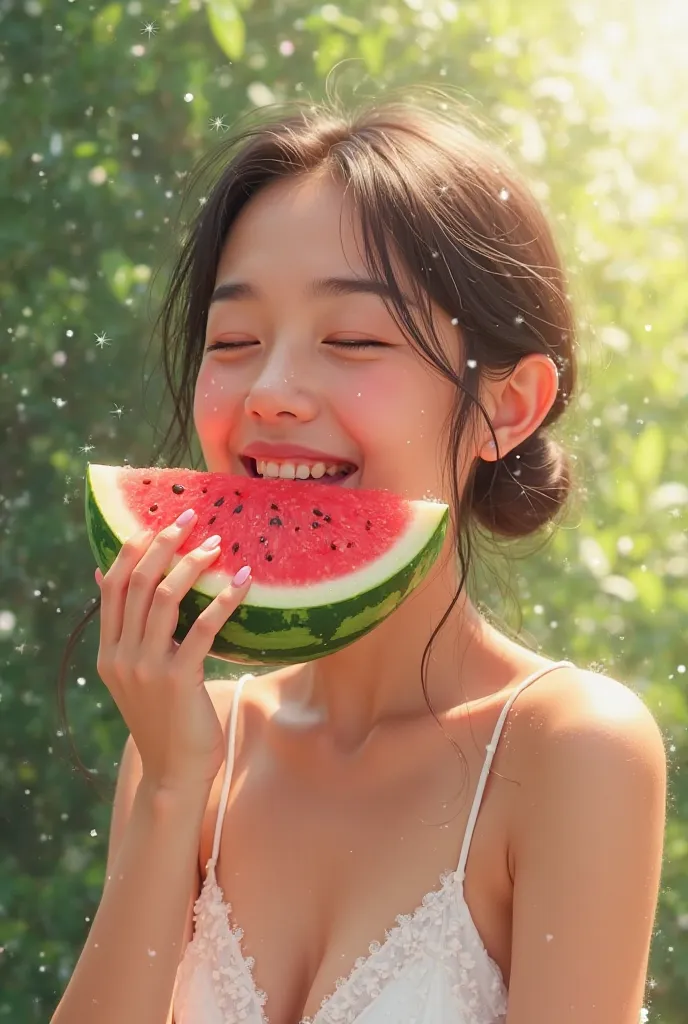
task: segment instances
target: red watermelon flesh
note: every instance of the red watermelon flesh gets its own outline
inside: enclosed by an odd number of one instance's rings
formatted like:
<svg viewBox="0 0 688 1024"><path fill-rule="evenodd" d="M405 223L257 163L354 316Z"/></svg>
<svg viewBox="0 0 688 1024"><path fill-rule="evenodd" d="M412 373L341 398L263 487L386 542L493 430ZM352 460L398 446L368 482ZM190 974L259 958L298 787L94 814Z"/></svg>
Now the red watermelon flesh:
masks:
<svg viewBox="0 0 688 1024"><path fill-rule="evenodd" d="M187 509L194 509L199 518L187 541L179 550L180 555L192 550L213 534L221 535L221 552L213 564L213 571L233 575L242 565L250 564L255 583L300 585L337 578L373 561L390 549L407 528L413 514L410 502L390 492L325 486L314 481L270 480L233 475L174 469L137 469L123 466L117 480L121 498L140 525L160 531Z"/></svg>

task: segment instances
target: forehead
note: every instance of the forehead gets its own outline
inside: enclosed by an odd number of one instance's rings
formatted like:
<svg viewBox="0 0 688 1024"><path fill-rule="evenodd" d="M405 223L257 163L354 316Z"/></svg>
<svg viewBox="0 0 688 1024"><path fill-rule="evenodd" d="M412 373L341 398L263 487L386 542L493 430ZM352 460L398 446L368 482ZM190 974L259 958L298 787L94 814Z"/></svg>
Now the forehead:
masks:
<svg viewBox="0 0 688 1024"><path fill-rule="evenodd" d="M252 278L259 273L263 279L274 270L281 274L317 276L353 271L361 276L369 276L363 257L360 225L353 206L344 189L328 172L280 180L265 187L247 203L232 226L225 241L216 277L219 281L230 275Z"/></svg>

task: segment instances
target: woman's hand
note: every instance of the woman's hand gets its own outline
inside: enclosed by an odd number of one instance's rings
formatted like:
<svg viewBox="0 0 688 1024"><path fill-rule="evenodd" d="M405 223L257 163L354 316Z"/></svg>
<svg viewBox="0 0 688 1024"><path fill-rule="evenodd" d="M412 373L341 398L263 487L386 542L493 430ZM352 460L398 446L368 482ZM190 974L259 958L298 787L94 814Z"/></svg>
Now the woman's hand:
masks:
<svg viewBox="0 0 688 1024"><path fill-rule="evenodd" d="M197 517L190 509L157 535L144 529L126 542L105 577L98 568L95 576L102 595L100 644L96 668L113 697L129 729L141 757L144 782L154 791L186 791L210 787L225 758L225 742L221 725L203 681L203 664L217 633L244 598L251 584L250 567L243 567L224 591L202 612L180 645L173 640L179 613L179 603L203 571L210 567L220 551L220 536L212 537L183 557L167 576L163 575L174 554L190 534Z"/></svg>

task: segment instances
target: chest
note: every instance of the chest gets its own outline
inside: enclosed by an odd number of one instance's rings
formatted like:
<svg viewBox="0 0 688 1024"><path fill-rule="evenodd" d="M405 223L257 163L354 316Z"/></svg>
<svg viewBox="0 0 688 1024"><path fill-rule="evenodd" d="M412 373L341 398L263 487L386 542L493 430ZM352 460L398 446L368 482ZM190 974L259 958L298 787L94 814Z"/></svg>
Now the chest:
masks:
<svg viewBox="0 0 688 1024"><path fill-rule="evenodd" d="M460 759L450 745L438 759L417 757L418 771L387 774L383 782L371 775L367 785L322 785L315 769L311 780L301 774L293 778L253 743L251 751L236 768L227 810L222 823L217 879L232 908L232 924L242 928L244 955L253 957L255 984L269 994L271 1024L312 1016L358 960L368 955L372 942L382 943L400 915L416 914L426 896L440 890L440 877L457 866L483 761L482 750L467 744ZM479 940L508 980L510 955L511 887L507 866L508 790L497 776L489 776L473 835L463 892ZM215 786L206 811L199 855L203 875L212 848L220 786Z"/></svg>

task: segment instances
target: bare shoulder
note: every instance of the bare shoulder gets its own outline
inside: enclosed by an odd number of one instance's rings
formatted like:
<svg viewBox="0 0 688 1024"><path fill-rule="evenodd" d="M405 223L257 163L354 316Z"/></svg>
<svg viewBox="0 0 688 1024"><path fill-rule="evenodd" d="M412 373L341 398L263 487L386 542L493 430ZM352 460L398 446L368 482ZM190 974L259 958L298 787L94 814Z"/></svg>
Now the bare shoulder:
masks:
<svg viewBox="0 0 688 1024"><path fill-rule="evenodd" d="M525 800L520 824L528 829L532 811L535 805L579 800L593 805L592 792L605 783L610 800L617 793L633 788L638 795L643 782L649 787L661 790L666 786L667 762L663 734L649 708L630 686L612 677L573 666L550 673L525 690L517 699L520 711L513 724L513 748L517 753Z"/></svg>
<svg viewBox="0 0 688 1024"><path fill-rule="evenodd" d="M578 748L582 755L597 748L630 753L654 765L665 762L664 740L659 726L643 699L627 684L609 676L572 666L550 673L525 690L516 701L520 709L522 726L531 735L526 747L529 756L556 756L557 750Z"/></svg>
<svg viewBox="0 0 688 1024"><path fill-rule="evenodd" d="M513 792L517 809L510 841L513 894L513 944L509 1010L515 1024L586 1019L590 1024L637 1021L642 1000L661 869L666 797L666 756L661 729L643 701L627 683L576 667L551 673L519 695L522 713L516 721L521 785Z"/></svg>
<svg viewBox="0 0 688 1024"><path fill-rule="evenodd" d="M232 678L210 679L205 681L206 688L224 731L226 741L228 737L227 732L231 709L236 689L242 676ZM251 689L247 685L244 689L241 699L238 717L237 740L237 754L240 750L243 740L245 711L246 705L251 702Z"/></svg>
<svg viewBox="0 0 688 1024"><path fill-rule="evenodd" d="M220 720L224 724L224 717L220 712L225 709L228 711L232 700L238 679L236 678L224 678L216 679L205 679L204 684Z"/></svg>

